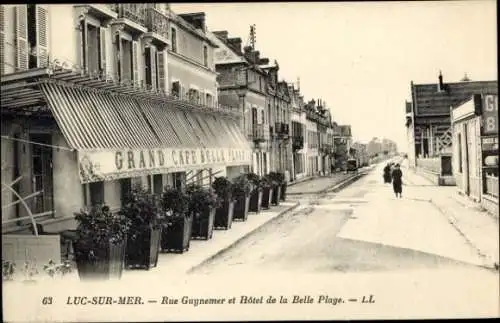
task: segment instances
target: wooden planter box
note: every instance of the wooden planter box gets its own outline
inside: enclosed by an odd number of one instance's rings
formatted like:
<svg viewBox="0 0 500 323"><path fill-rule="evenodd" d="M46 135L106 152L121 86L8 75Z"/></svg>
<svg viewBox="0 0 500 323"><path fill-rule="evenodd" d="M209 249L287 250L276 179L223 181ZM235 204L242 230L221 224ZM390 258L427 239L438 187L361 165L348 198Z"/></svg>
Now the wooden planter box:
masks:
<svg viewBox="0 0 500 323"><path fill-rule="evenodd" d="M80 280L86 280L103 279L105 280L113 278L121 278L123 271L125 259L126 245L126 241L116 244L109 243L101 249L93 249L96 254L97 258L93 259L89 257L90 254L88 248L78 241L74 245L76 263Z"/></svg>
<svg viewBox="0 0 500 323"><path fill-rule="evenodd" d="M214 227L216 229L222 229L227 230L231 228L233 217L235 203L234 199L230 201L224 201L220 207L216 208L215 214Z"/></svg>
<svg viewBox="0 0 500 323"><path fill-rule="evenodd" d="M248 213L250 201L250 196L245 196L243 197L239 197L236 201L234 208L234 212L233 217L234 220L246 221L248 217Z"/></svg>
<svg viewBox="0 0 500 323"><path fill-rule="evenodd" d="M208 240L212 238L213 234L216 209L212 208L204 212L206 213L197 218L193 216L191 239L201 239Z"/></svg>
<svg viewBox="0 0 500 323"><path fill-rule="evenodd" d="M265 187L267 188L263 188L263 194L261 206L264 209L269 209L271 205L272 196L273 192L273 188L271 187Z"/></svg>
<svg viewBox="0 0 500 323"><path fill-rule="evenodd" d="M262 199L263 195L263 191L261 190L256 190L251 194L249 208L249 212L253 212L260 213L261 209Z"/></svg>
<svg viewBox="0 0 500 323"><path fill-rule="evenodd" d="M279 205L280 201L281 193L281 185L277 185L277 186L273 188L273 190L271 202L272 205Z"/></svg>
<svg viewBox="0 0 500 323"><path fill-rule="evenodd" d="M161 249L165 252L169 252L182 253L189 250L191 234L192 232L192 226L193 216L186 217L185 215L180 217L176 217L171 224L162 230L161 239Z"/></svg>
<svg viewBox="0 0 500 323"><path fill-rule="evenodd" d="M134 240L130 234L127 241L125 264L127 268L144 268L148 270L153 267L157 266L161 237L161 228L154 229L150 228L137 234Z"/></svg>
<svg viewBox="0 0 500 323"><path fill-rule="evenodd" d="M287 187L287 183L283 183L281 186L281 192L280 199L281 201L285 201L286 199L286 193Z"/></svg>

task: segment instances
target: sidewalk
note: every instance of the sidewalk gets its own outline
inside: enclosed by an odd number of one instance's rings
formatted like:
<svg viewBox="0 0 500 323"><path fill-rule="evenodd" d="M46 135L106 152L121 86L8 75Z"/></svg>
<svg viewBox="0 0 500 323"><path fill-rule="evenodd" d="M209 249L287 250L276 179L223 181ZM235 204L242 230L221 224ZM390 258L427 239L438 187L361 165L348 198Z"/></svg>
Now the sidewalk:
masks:
<svg viewBox="0 0 500 323"><path fill-rule="evenodd" d="M281 202L279 206L274 206L269 210L263 210L258 214L250 212L247 221L243 222L237 221L233 221L231 229L227 230L214 230L213 238L209 240L191 240L189 250L181 254L171 253L160 253L157 266L148 271L140 270L125 270L122 279L132 279L144 279L144 276L161 276L166 277L174 275L182 275L194 268L209 260L235 244L242 239L272 220L296 208L299 204L299 202Z"/></svg>
<svg viewBox="0 0 500 323"><path fill-rule="evenodd" d="M353 173L346 174L343 172L336 173L332 175L322 176L303 181L287 187L287 195L292 195L311 194L322 193L347 180L355 177L364 173L361 169L358 174L351 174Z"/></svg>
<svg viewBox="0 0 500 323"><path fill-rule="evenodd" d="M492 215L483 210L480 205L459 194L456 187L452 186L435 186L429 181L408 168L404 167L403 170L407 185L417 187L421 195L427 199L446 217L449 222L477 252L479 256L483 259L485 266L498 269L499 259L499 221Z"/></svg>

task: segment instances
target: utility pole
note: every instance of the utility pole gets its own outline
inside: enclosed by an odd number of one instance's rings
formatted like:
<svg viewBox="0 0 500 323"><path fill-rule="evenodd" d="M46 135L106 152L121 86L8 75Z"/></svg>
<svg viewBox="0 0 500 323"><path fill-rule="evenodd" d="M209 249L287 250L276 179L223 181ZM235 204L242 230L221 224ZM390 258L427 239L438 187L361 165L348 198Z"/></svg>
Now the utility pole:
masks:
<svg viewBox="0 0 500 323"><path fill-rule="evenodd" d="M253 23L250 27L249 44L251 46L252 50L255 50L256 38L256 25L254 24Z"/></svg>

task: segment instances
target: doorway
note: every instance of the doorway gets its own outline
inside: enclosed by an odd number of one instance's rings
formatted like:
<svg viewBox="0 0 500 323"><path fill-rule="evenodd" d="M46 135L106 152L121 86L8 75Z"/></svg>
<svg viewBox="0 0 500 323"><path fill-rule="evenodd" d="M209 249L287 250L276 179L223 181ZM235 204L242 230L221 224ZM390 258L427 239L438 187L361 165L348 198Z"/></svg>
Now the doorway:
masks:
<svg viewBox="0 0 500 323"><path fill-rule="evenodd" d="M31 174L32 178L32 192L42 191L37 196L33 197L33 205L32 209L33 213L39 213L51 211L54 209L53 196L53 156L51 147L41 145L39 144L51 145L51 134L30 134L30 141L33 142L32 147L32 156L31 160L32 164L32 170Z"/></svg>

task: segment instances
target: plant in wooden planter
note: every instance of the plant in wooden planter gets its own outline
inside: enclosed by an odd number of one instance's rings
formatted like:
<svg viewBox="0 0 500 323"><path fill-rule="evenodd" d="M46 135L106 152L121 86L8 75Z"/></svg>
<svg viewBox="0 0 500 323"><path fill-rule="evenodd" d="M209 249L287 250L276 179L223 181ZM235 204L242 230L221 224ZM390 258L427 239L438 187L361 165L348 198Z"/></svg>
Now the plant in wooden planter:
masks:
<svg viewBox="0 0 500 323"><path fill-rule="evenodd" d="M268 174L268 178L273 188L273 191L271 199L271 204L274 205L279 205L280 201L281 193L281 186L280 177L278 172L271 172Z"/></svg>
<svg viewBox="0 0 500 323"><path fill-rule="evenodd" d="M263 194L262 180L260 176L254 173L250 173L246 175L253 187L252 193L251 191L250 196L249 212L254 212L259 213L261 209L262 200Z"/></svg>
<svg viewBox="0 0 500 323"><path fill-rule="evenodd" d="M247 221L246 220L248 216L250 197L250 193L253 188L251 183L244 173L233 180L232 190L232 194L236 201L234 209L234 214L233 216L235 220Z"/></svg>
<svg viewBox="0 0 500 323"><path fill-rule="evenodd" d="M171 187L165 187L164 191L162 194L162 207L164 212L165 220L162 230L161 239L161 251L182 253L185 251L189 250L192 228L192 224L193 218L190 209L189 196L185 191Z"/></svg>
<svg viewBox="0 0 500 323"><path fill-rule="evenodd" d="M186 192L189 196L190 199L189 204L190 213L193 214L192 231L192 238L208 240L212 238L213 232L216 208L218 205L218 199L213 189L209 188L204 188L199 185L191 184L186 188Z"/></svg>
<svg viewBox="0 0 500 323"><path fill-rule="evenodd" d="M118 213L130 220L131 226L127 236L127 242L125 264L127 268L142 268L149 269L157 266L160 243L162 224L165 219L163 211L159 199L140 186L135 186L124 200L123 205Z"/></svg>
<svg viewBox="0 0 500 323"><path fill-rule="evenodd" d="M219 201L218 205L215 212L214 229L223 229L227 230L231 228L233 217L234 206L236 201L233 199L232 192L232 183L225 177L216 177L212 184L212 186Z"/></svg>
<svg viewBox="0 0 500 323"><path fill-rule="evenodd" d="M262 194L263 192L261 207L264 209L269 209L271 205L271 202L274 189L273 185L273 181L270 179L268 175L266 175L261 178L261 182L260 184L262 188Z"/></svg>
<svg viewBox="0 0 500 323"><path fill-rule="evenodd" d="M77 236L74 246L75 256L80 279L99 279L120 278L122 274L124 265L127 234L130 227L130 220L117 213L112 213L108 206L93 206L76 213L75 218L78 223L76 232Z"/></svg>

